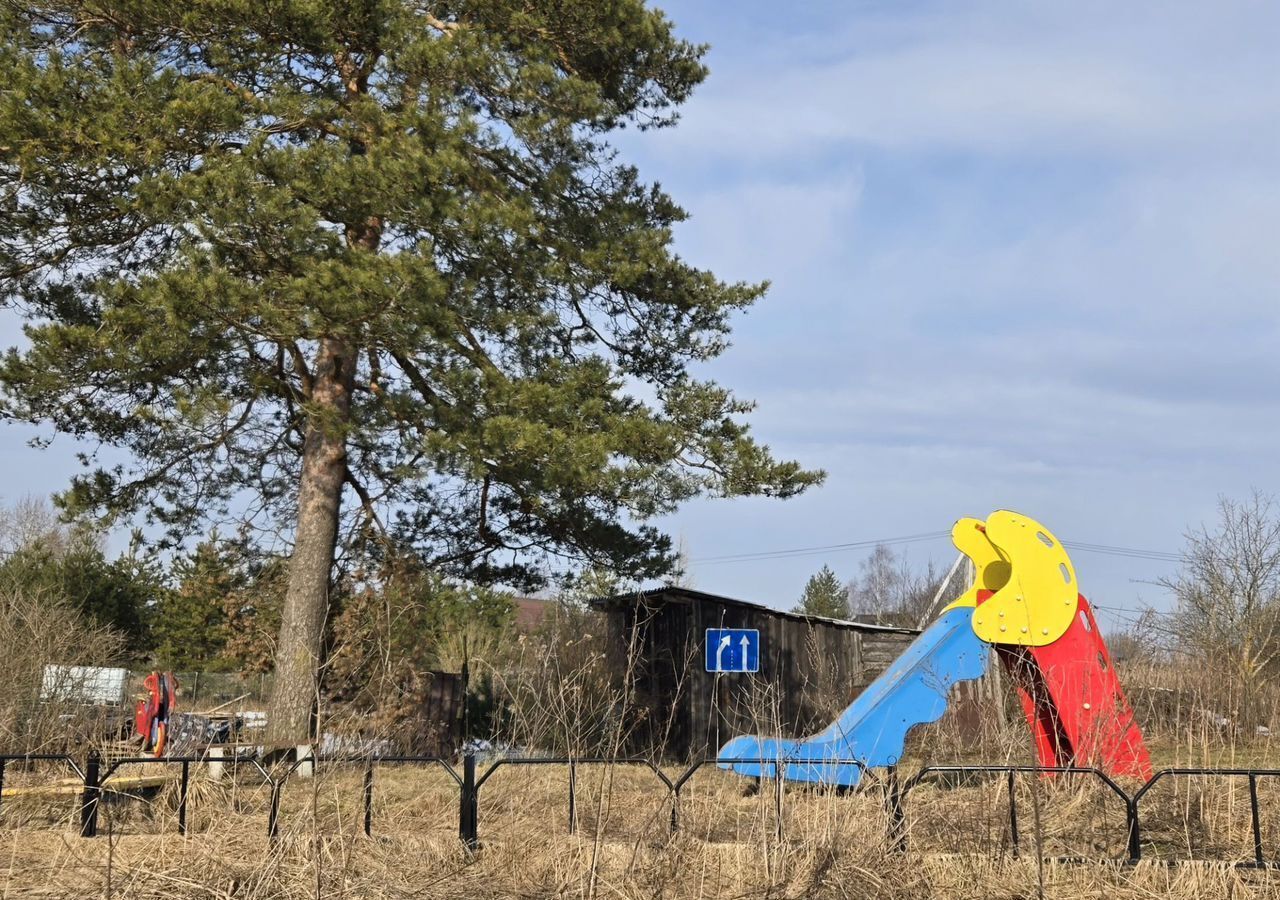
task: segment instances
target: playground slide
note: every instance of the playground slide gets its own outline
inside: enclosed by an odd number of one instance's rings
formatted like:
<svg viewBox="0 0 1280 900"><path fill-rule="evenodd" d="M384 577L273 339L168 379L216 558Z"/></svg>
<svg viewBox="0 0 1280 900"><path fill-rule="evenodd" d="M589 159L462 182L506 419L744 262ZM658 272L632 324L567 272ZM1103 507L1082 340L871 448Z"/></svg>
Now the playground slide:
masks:
<svg viewBox="0 0 1280 900"><path fill-rule="evenodd" d="M959 607L947 611L925 630L886 671L864 690L842 714L824 730L808 738L796 740L743 736L732 739L719 751L720 767L748 776L774 777L778 762L783 764L783 776L786 780L850 786L858 784L862 767L892 766L901 757L907 732L916 725L937 721L945 711L949 690L957 682L979 678L986 672L991 647L974 633L971 608ZM729 760L776 760L777 763L725 762Z"/></svg>
<svg viewBox="0 0 1280 900"><path fill-rule="evenodd" d="M996 510L985 520L962 518L952 528L952 542L974 564L975 580L879 679L874 682L826 730L801 741L748 736L733 739L720 750L721 767L743 775L848 786L857 785L863 768L892 765L901 757L907 732L916 725L936 721L944 712L952 685L984 675L990 648L996 650L1019 692L1042 767L1091 766L1113 776L1151 778L1149 754L1088 603L1078 590L1074 568L1062 544L1040 522L1010 510Z"/></svg>

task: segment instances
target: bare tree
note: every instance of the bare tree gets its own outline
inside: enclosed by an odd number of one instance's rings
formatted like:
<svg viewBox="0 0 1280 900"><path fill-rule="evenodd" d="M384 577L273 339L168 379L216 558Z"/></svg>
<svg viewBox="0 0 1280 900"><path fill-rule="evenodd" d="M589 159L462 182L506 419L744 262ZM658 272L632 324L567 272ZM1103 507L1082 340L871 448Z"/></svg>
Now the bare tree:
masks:
<svg viewBox="0 0 1280 900"><path fill-rule="evenodd" d="M1177 606L1168 623L1177 648L1216 666L1224 666L1242 690L1242 702L1247 705L1261 680L1280 668L1280 519L1274 498L1256 491L1243 503L1224 498L1219 501L1219 523L1212 533L1203 527L1187 534L1182 569L1174 576L1157 582L1174 594Z"/></svg>
<svg viewBox="0 0 1280 900"><path fill-rule="evenodd" d="M859 575L849 582L848 591L852 613L873 616L880 622L896 624L916 625L920 617L926 612L945 575L930 560L923 570L914 568L905 555L899 556L887 545L879 544L861 564Z"/></svg>
<svg viewBox="0 0 1280 900"><path fill-rule="evenodd" d="M677 539L676 548L676 562L667 582L670 586L692 589L696 588L696 581L691 572L691 558L688 543L685 537L682 533Z"/></svg>
<svg viewBox="0 0 1280 900"><path fill-rule="evenodd" d="M32 495L25 495L10 507L0 508L0 556L7 556L23 548L40 544L61 549L69 542L71 529L59 521L56 513L45 499Z"/></svg>

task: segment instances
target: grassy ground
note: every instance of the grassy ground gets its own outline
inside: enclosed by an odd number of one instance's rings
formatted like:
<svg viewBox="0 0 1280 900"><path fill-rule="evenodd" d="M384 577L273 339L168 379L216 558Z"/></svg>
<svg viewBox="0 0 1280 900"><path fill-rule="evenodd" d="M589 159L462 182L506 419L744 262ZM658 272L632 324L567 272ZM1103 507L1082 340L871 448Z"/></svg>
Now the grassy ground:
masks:
<svg viewBox="0 0 1280 900"><path fill-rule="evenodd" d="M377 770L372 839L363 836L362 779L360 770L335 767L312 779L291 779L282 795L279 840L265 838L270 792L250 770L214 783L201 770L192 782L187 838L176 835L176 790L169 788L146 800L120 799L104 805L98 839L80 839L74 824L74 798L7 798L0 813L0 851L6 858L0 897L220 898L413 897L807 898L1235 897L1280 895L1280 875L1237 871L1209 864L1171 867L1148 862L1137 867L1039 863L1040 856L1122 856L1125 848L1124 811L1117 799L1090 779L1022 780L1016 785L1022 859L1012 859L1005 780L920 785L907 804L908 852L895 852L888 846L884 798L877 788L846 794L789 788L779 797L770 786L751 794L742 779L711 769L697 773L681 792L679 830L672 834L670 796L652 772L639 767L580 767L577 788L577 829L568 831L568 770L562 767L502 768L480 790L481 851L469 855L457 841L457 790L446 772L388 765ZM1162 783L1143 800L1144 857L1247 858L1252 852L1247 781L1199 779ZM1280 783L1259 782L1264 845L1270 858L1280 857ZM1277 765L1267 745L1202 752L1197 764ZM47 783L54 774L38 771L10 773L5 782ZM1161 763L1191 763L1175 746L1158 749Z"/></svg>

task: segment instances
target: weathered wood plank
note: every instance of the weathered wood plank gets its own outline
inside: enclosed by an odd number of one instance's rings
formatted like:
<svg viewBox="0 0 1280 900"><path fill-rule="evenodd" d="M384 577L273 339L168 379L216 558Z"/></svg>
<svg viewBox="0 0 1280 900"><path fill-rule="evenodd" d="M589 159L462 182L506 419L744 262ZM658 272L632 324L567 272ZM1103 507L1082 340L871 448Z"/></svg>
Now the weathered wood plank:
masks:
<svg viewBox="0 0 1280 900"><path fill-rule="evenodd" d="M768 730L796 737L821 727L905 649L915 635L878 630L853 624L803 618L741 601L676 588L599 601L609 618L609 634L617 646L609 662L623 676L631 630L635 629L639 651L633 673L638 719L629 750L680 759L712 754L733 735ZM706 673L702 655L706 628L758 628L762 643L761 671L755 675Z"/></svg>

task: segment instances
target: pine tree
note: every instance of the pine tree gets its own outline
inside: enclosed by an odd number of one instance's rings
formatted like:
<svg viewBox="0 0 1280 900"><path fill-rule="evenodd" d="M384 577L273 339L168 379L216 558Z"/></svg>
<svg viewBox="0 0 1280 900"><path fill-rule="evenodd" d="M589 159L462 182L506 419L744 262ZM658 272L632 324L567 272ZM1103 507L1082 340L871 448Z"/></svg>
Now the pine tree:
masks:
<svg viewBox="0 0 1280 900"><path fill-rule="evenodd" d="M242 557L233 547L222 546L216 536L201 542L190 555L177 559L172 569L177 585L164 594L157 608L153 628L157 655L162 665L180 670L224 668L229 662L223 657L230 636L227 605L246 588L249 579Z"/></svg>
<svg viewBox="0 0 1280 900"><path fill-rule="evenodd" d="M139 554L136 549L110 560L104 552L105 536L81 524L33 536L0 560L0 585L14 588L34 597L46 596L54 600L66 601L97 624L110 626L128 638L127 651L134 656L142 656L150 646L149 611L164 594L162 578L155 559Z"/></svg>
<svg viewBox="0 0 1280 900"><path fill-rule="evenodd" d="M689 370L724 350L731 316L761 296L763 285L727 284L681 260L671 249L672 229L685 212L616 156L606 137L618 127L663 128L706 73L700 47L676 38L669 20L637 0L463 0L427 5L399 0L94 0L0 4L0 299L25 315L30 348L10 351L0 366L1 415L125 450L129 462L89 468L60 499L65 508L113 518L141 512L177 542L246 508L293 541L269 709L271 743L299 743L309 737L336 546L365 539L413 552L442 575L530 588L555 564L600 564L630 579L663 575L673 563L670 540L646 521L699 494L790 496L821 478L752 441L742 418L751 405Z"/></svg>
<svg viewBox="0 0 1280 900"><path fill-rule="evenodd" d="M800 602L794 611L801 614L841 619L849 619L851 615L848 591L829 567L824 565L818 573L810 577L805 586Z"/></svg>

